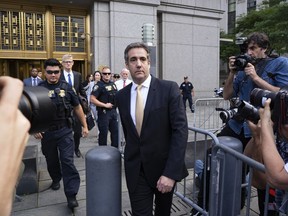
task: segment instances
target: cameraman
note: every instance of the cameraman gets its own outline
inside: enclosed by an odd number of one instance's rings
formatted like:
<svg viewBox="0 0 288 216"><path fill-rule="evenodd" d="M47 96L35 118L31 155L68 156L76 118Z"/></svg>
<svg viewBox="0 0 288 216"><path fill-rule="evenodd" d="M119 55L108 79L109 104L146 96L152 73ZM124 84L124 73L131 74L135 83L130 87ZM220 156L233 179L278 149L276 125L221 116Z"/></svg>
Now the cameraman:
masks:
<svg viewBox="0 0 288 216"><path fill-rule="evenodd" d="M19 173L20 164L22 159L23 153L29 136L28 132L30 127L30 123L29 122L20 111L18 107L23 88L23 84L20 80L9 77L2 76L0 79L0 138L0 149L1 147L0 156L0 192L1 196L0 205L0 216L6 216L10 215L12 207L13 193Z"/></svg>
<svg viewBox="0 0 288 216"><path fill-rule="evenodd" d="M273 123L271 119L271 114L270 107L271 99L268 99L265 103L264 109L259 109L260 116L260 120L257 126L250 122L249 121L249 125L253 133L253 138L256 146L260 148L262 154L263 162L265 166L266 170L265 175L268 182L272 187L276 188L276 197L277 201L280 200L280 203L277 203L278 209L281 213L285 213L286 216L288 212L288 172L288 154L287 150L288 144L288 125L280 123L275 122ZM273 128L273 124L280 126L276 130L276 143ZM281 113L280 118L284 115Z"/></svg>
<svg viewBox="0 0 288 216"><path fill-rule="evenodd" d="M248 36L245 42L247 60L244 68L238 71L235 64L236 56L229 57L229 74L224 86L223 93L223 98L226 100L237 97L241 100L249 102L250 100L250 93L255 88L259 88L271 91L279 91L280 88L288 84L288 59L283 57L273 56L268 55L270 46L268 35L263 33L255 32ZM237 138L242 142L244 150L252 135L247 122L243 119L241 120L232 118L228 121L223 129L216 136L229 136ZM204 204L202 202L203 200L203 180L199 192L198 200L201 201L197 204L200 206ZM244 205L245 198L242 193L241 209ZM258 190L259 194L263 192L263 190ZM260 216L263 211L260 209ZM206 202L208 207L208 198ZM206 190L208 195L209 190ZM243 173L243 180L245 176ZM264 190L264 194L265 196L265 188ZM209 183L209 181L205 180Z"/></svg>

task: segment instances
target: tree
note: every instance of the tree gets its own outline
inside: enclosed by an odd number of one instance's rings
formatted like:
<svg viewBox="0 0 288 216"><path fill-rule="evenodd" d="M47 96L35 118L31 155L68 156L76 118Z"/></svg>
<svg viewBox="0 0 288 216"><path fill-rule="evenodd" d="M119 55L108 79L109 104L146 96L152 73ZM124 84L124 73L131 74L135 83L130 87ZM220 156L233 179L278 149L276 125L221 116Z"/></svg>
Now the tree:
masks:
<svg viewBox="0 0 288 216"><path fill-rule="evenodd" d="M281 0L268 1L270 2L266 2L261 6L263 6L261 10L257 11L251 11L245 16L239 18L236 23L237 27L235 29L234 36L234 40L236 34L241 34L246 36L253 32L262 32L266 33L269 37L271 46L275 49L278 54L288 53L288 15L287 17L288 9L288 4L283 2L279 3ZM223 47L220 47L221 51L220 55L222 60L226 59L230 56L226 56L231 49L230 45L223 45ZM223 35L226 37L231 37L231 35Z"/></svg>

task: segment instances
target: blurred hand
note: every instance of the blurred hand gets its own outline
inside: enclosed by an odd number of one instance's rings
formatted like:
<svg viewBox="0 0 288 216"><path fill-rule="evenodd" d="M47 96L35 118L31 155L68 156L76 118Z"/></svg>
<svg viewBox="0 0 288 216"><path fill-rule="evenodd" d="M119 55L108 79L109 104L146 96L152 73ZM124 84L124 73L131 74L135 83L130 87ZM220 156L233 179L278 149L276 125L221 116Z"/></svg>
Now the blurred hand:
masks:
<svg viewBox="0 0 288 216"><path fill-rule="evenodd" d="M18 107L20 99L23 89L23 84L20 80L9 77L2 76L0 79L0 150L0 176L3 176L0 179L0 192L1 196L0 205L0 215L10 215L11 207L12 205L13 191L15 187L19 172L20 165L25 147L28 140L29 136L30 123L29 122L20 111Z"/></svg>

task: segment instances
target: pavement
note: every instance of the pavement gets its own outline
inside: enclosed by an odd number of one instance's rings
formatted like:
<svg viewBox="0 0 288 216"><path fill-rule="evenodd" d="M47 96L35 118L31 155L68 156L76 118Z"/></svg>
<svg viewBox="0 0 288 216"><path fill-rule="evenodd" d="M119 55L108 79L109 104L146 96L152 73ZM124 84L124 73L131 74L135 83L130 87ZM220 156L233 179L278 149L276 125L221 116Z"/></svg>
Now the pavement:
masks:
<svg viewBox="0 0 288 216"><path fill-rule="evenodd" d="M45 158L41 152L40 145L40 141L31 136L28 142L29 147L30 146L36 145L38 149L37 161L38 171L38 192L36 193L21 195L15 200L13 205L12 216L65 216L71 215L86 216L86 194L85 155L89 150L98 146L97 141L97 130L95 126L90 132L87 138L82 138L81 141L80 147L83 157L81 158L74 157L76 166L80 174L81 182L79 191L77 198L79 205L73 212L67 207L67 201L63 189L63 183L61 180L61 187L57 192L49 188L52 181L47 171ZM171 216L188 216L191 209L191 207L185 203L178 197L174 196L172 205ZM124 173L124 167L122 163L122 216L132 216L131 211ZM251 207L250 215L258 215L257 204L257 196L252 197ZM188 124L192 126L192 123L194 114L187 111ZM192 179L193 168L189 168L189 172L192 174L187 177ZM113 208L113 203L106 203L112 208Z"/></svg>

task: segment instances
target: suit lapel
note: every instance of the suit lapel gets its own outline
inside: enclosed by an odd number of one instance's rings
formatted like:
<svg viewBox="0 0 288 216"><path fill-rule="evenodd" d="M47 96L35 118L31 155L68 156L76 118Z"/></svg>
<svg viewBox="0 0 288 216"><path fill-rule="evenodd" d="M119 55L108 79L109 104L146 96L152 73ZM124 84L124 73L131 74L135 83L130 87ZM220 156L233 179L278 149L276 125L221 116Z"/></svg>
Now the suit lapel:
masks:
<svg viewBox="0 0 288 216"><path fill-rule="evenodd" d="M142 128L144 127L148 117L151 109L153 106L153 100L155 103L155 97L157 82L156 84L156 80L152 75L152 77L149 90L147 97L146 105L145 106L144 111L144 115L143 119Z"/></svg>

